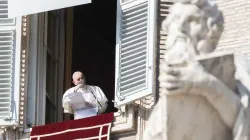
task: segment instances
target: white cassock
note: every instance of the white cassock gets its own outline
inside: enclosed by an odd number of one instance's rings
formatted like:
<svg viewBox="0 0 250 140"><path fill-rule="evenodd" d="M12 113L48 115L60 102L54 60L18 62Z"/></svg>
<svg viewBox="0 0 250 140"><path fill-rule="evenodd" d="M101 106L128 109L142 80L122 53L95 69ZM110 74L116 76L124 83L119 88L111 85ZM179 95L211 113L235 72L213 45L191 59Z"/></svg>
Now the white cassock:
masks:
<svg viewBox="0 0 250 140"><path fill-rule="evenodd" d="M74 114L74 119L79 119L88 117L95 116L99 113L104 113L107 108L107 104L108 100L102 90L97 86L84 85L86 86L82 87L76 86L69 89L64 93L62 101L64 110L64 113L69 113ZM83 108L75 109L77 110L73 111L72 106L68 104L67 96L71 94L72 93L76 93L74 92L80 93L88 104L88 106Z"/></svg>

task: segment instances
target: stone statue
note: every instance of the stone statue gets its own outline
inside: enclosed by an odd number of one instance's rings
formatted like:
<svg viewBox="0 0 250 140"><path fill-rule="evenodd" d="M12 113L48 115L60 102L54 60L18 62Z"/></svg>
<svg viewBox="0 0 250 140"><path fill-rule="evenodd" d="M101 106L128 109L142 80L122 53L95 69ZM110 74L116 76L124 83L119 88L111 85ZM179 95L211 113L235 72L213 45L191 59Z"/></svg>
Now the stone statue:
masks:
<svg viewBox="0 0 250 140"><path fill-rule="evenodd" d="M173 5L167 18L162 24L163 29L169 34L166 43L166 47L167 51L164 57L165 62L160 67L161 72L159 77L160 85L160 98L153 110L147 124L144 134L144 140L246 140L250 138L250 111L249 102L250 80L250 62L242 56L237 56L233 54L219 54L210 53L215 50L223 30L224 22L222 12L219 11L214 1L210 0L180 0Z"/></svg>

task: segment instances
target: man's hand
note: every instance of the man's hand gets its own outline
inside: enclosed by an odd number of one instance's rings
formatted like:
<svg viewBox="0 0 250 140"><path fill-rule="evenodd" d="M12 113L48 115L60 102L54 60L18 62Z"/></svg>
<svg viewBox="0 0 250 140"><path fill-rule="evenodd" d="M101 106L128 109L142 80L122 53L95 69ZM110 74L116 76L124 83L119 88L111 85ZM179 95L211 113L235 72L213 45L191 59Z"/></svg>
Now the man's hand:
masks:
<svg viewBox="0 0 250 140"><path fill-rule="evenodd" d="M164 92L163 90L163 93L165 93L169 95L176 94L185 93L189 93L191 89L196 87L203 86L209 79L210 74L206 72L203 68L197 61L187 62L183 61L183 62L176 64L162 64L161 67L162 72L159 78L160 84L160 86L164 89L161 89L166 91Z"/></svg>

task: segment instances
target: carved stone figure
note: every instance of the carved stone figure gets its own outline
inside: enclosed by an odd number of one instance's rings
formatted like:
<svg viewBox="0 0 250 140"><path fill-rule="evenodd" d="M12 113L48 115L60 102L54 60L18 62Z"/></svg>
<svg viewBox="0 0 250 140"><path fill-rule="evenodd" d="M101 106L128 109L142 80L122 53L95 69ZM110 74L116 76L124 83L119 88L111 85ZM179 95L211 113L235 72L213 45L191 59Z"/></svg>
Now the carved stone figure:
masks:
<svg viewBox="0 0 250 140"><path fill-rule="evenodd" d="M214 54L212 53L216 47L223 31L223 26L224 22L222 13L218 9L213 0L181 0L172 6L169 16L162 24L163 29L169 34L166 43L166 47L167 51L164 58L165 62L160 66L161 72L159 77L160 85L160 98L153 110L144 133L144 140L245 140L249 139L250 128L250 111L249 104L250 78L250 64L248 60L243 57L230 54Z"/></svg>

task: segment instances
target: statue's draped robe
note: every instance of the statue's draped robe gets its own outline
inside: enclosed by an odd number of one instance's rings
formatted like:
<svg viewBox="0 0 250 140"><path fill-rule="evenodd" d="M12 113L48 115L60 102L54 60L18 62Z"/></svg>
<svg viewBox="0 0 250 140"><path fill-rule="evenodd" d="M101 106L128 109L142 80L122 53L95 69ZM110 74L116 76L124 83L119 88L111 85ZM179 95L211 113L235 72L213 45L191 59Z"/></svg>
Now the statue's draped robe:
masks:
<svg viewBox="0 0 250 140"><path fill-rule="evenodd" d="M145 130L144 135L144 140L165 140L163 133L167 133L168 140L248 140L249 138L250 128L249 130L250 118L249 96L250 86L250 65L249 60L243 57L239 56L235 56L235 62L236 70L235 77L237 81L237 88L236 92L241 99L242 104L237 117L234 124L233 128L228 128L224 123L218 112L213 107L204 97L195 95L181 95L178 97L168 100L168 103L164 100L165 96L163 94L152 112ZM167 120L167 125L163 123L166 116L164 113L167 110L168 115ZM176 106L171 106L172 103ZM164 128L167 126L167 129Z"/></svg>

